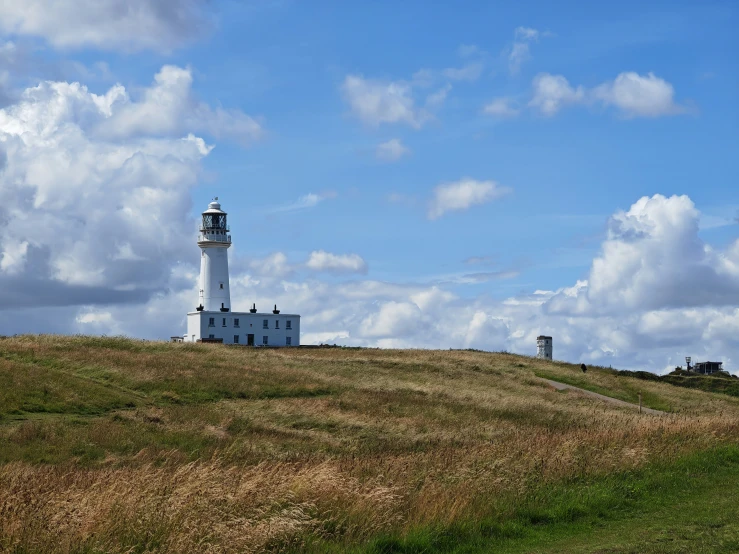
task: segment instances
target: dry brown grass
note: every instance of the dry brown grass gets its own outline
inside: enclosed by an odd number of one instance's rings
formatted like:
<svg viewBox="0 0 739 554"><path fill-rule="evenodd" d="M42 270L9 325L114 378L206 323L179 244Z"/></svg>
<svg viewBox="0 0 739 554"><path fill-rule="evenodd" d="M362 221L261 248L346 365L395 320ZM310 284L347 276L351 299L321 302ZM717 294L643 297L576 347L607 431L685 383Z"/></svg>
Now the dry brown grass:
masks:
<svg viewBox="0 0 739 554"><path fill-rule="evenodd" d="M270 350L144 343L119 339L21 337L0 341L0 379L16 384L12 394L0 395L0 457L0 552L248 552L289 549L315 536L355 543L379 532L400 531L431 523L445 523L511 511L518 500L547 484L637 467L653 459L666 460L739 438L739 403L736 399L649 382L639 383L653 397L670 405L676 413L660 416L642 415L570 392L557 393L534 376L534 370L576 373L578 368L510 355L468 352L317 349ZM28 410L44 400L37 393L46 377L54 383L52 411ZM620 385L595 371L586 374L602 387ZM81 419L75 411L90 406L96 410ZM95 395L99 389L111 397L104 404ZM118 400L134 404L122 410Z"/></svg>

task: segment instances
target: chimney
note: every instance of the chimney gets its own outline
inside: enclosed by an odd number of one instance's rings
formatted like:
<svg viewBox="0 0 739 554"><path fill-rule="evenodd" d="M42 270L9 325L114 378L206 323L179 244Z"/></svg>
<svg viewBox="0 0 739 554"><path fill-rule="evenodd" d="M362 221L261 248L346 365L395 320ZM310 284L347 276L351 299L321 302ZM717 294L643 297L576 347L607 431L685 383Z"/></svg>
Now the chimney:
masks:
<svg viewBox="0 0 739 554"><path fill-rule="evenodd" d="M273 310L273 314L279 314L280 312L280 310L278 310L276 304L275 305Z"/></svg>
<svg viewBox="0 0 739 554"><path fill-rule="evenodd" d="M254 302L252 306L253 307L249 310L250 312L251 313L256 313L257 311L255 304Z"/></svg>

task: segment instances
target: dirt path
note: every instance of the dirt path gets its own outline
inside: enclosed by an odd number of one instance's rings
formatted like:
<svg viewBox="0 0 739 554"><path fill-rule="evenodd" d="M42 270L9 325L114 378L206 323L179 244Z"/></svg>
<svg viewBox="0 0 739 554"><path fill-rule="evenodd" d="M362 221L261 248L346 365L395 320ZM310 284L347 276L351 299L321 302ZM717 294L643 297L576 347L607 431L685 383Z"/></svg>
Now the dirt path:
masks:
<svg viewBox="0 0 739 554"><path fill-rule="evenodd" d="M604 401L625 407L637 409L638 411L639 406L634 404L607 396L570 385L547 379L542 379L557 390L562 390L571 389L582 393L588 396ZM665 415L666 412L644 407L642 407L642 412L654 415Z"/></svg>

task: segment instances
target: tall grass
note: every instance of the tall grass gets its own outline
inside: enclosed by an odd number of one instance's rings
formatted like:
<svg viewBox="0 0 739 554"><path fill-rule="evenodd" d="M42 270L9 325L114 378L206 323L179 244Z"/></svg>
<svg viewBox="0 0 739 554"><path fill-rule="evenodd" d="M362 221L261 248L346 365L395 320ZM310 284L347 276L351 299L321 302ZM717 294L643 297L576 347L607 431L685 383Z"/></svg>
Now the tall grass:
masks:
<svg viewBox="0 0 739 554"><path fill-rule="evenodd" d="M246 552L291 550L320 539L350 546L379 534L401 535L419 527L512 516L540 490L644 466L653 460L667 461L739 439L739 401L727 397L645 381L644 392L671 407L672 413L662 416L645 415L576 394L555 392L534 375L535 370L581 379L576 367L510 355L467 352L331 349L268 350L77 337L24 336L0 341L0 382L12 385L0 395L0 550L15 552ZM606 390L612 378L595 370L585 376ZM49 395L38 392L53 382Z"/></svg>

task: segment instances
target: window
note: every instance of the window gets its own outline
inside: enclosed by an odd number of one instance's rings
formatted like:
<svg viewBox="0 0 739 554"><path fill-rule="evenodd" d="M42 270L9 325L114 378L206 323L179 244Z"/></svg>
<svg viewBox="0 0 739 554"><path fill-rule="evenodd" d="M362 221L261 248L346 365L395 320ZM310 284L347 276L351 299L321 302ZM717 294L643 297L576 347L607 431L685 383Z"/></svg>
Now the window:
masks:
<svg viewBox="0 0 739 554"><path fill-rule="evenodd" d="M209 337L210 339L214 339L215 338L214 334L210 334Z"/></svg>
<svg viewBox="0 0 739 554"><path fill-rule="evenodd" d="M279 329L279 320L275 320L275 329Z"/></svg>
<svg viewBox="0 0 739 554"><path fill-rule="evenodd" d="M268 321L269 320L265 319L263 321L263 329L268 329Z"/></svg>
<svg viewBox="0 0 739 554"><path fill-rule="evenodd" d="M223 318L223 321L222 326L225 327L227 326L226 322L226 318Z"/></svg>
<svg viewBox="0 0 739 554"><path fill-rule="evenodd" d="M240 327L239 322L239 318L235 318L234 321L234 327Z"/></svg>
<svg viewBox="0 0 739 554"><path fill-rule="evenodd" d="M219 287L221 290L225 288L224 287L223 282L222 284L221 282Z"/></svg>
<svg viewBox="0 0 739 554"><path fill-rule="evenodd" d="M194 333L192 336L192 342L196 342L196 336Z"/></svg>
<svg viewBox="0 0 739 554"><path fill-rule="evenodd" d="M292 329L291 324L291 320L286 320L286 323L285 328L288 330Z"/></svg>
<svg viewBox="0 0 739 554"><path fill-rule="evenodd" d="M289 337L286 337L286 344L287 346L291 346L291 337L287 336Z"/></svg>
<svg viewBox="0 0 739 554"><path fill-rule="evenodd" d="M214 317L210 317L212 318L209 318L209 327L213 327L215 325L214 321L215 321Z"/></svg>
<svg viewBox="0 0 739 554"><path fill-rule="evenodd" d="M268 336L263 336L263 339L262 344L264 345L268 345Z"/></svg>
<svg viewBox="0 0 739 554"><path fill-rule="evenodd" d="M239 344L239 335L234 335L234 344Z"/></svg>

